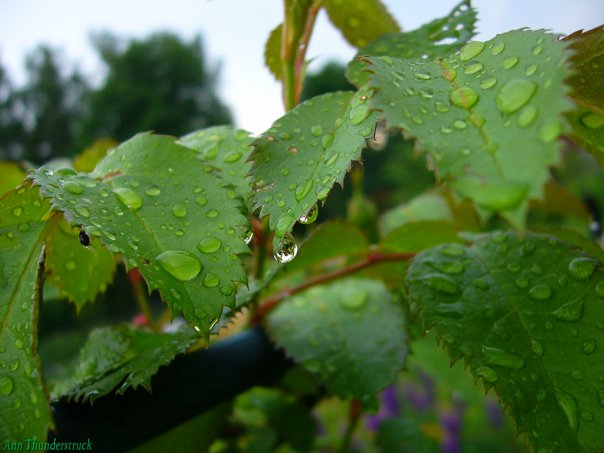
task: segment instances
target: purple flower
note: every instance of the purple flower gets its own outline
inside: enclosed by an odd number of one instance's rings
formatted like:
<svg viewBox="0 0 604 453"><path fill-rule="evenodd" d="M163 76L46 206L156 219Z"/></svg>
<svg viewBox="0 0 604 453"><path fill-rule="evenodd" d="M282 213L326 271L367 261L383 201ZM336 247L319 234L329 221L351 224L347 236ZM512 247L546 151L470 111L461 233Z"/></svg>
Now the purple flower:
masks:
<svg viewBox="0 0 604 453"><path fill-rule="evenodd" d="M491 425L497 430L501 430L504 424L504 420L503 413L499 404L497 401L491 400L487 402L486 409L487 417Z"/></svg>
<svg viewBox="0 0 604 453"><path fill-rule="evenodd" d="M369 431L377 431L382 421L400 415L400 404L397 397L396 386L392 384L383 391L380 397L380 408L377 414L366 416L364 420Z"/></svg>

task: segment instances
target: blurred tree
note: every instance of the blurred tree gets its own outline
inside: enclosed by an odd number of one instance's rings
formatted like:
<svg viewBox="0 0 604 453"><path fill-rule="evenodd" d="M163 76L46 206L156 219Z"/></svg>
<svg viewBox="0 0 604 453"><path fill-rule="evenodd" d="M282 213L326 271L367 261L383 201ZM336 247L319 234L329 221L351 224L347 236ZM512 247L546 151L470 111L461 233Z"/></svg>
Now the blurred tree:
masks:
<svg viewBox="0 0 604 453"><path fill-rule="evenodd" d="M80 144L82 148L99 138L107 137L122 141L141 131L153 130L159 133L181 135L196 129L218 124L227 124L231 122L230 112L216 94L215 86L218 72L208 68L200 36L187 43L170 33L157 33L144 40L133 40L125 43L110 34L97 35L93 39L96 49L109 70L103 85L91 94L89 101L89 112L83 126Z"/></svg>
<svg viewBox="0 0 604 453"><path fill-rule="evenodd" d="M74 142L77 131L77 123L83 112L82 98L88 90L87 84L77 69L65 74L61 69L64 65L57 51L46 46L40 46L26 58L26 66L28 77L26 84L18 89L12 88L4 72L0 71L0 159L26 159L38 164L56 155L73 155L76 150Z"/></svg>

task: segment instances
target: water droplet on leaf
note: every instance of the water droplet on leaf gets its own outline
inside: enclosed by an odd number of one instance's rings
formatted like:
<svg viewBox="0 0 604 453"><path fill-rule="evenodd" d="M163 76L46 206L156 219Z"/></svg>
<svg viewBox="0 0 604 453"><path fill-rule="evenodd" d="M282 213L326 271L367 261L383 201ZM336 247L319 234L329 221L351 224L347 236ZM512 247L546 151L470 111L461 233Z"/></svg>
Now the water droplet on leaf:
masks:
<svg viewBox="0 0 604 453"><path fill-rule="evenodd" d="M208 272L204 277L202 281L203 285L206 287L217 287L220 282L219 277L214 274L210 272Z"/></svg>
<svg viewBox="0 0 604 453"><path fill-rule="evenodd" d="M525 79L514 79L503 86L499 91L496 98L497 106L503 113L509 114L515 112L528 102L532 98L535 93L537 88L536 84Z"/></svg>
<svg viewBox="0 0 604 453"><path fill-rule="evenodd" d="M484 47L484 43L479 41L470 42L463 47L460 52L460 59L463 61L467 61L477 56L483 51Z"/></svg>
<svg viewBox="0 0 604 453"><path fill-rule="evenodd" d="M428 274L421 277L421 280L430 288L445 294L454 295L459 293L460 291L459 287L455 281L450 277L446 275L440 274Z"/></svg>
<svg viewBox="0 0 604 453"><path fill-rule="evenodd" d="M221 240L215 237L208 237L199 242L198 249L203 253L210 254L215 252L220 249L222 244Z"/></svg>
<svg viewBox="0 0 604 453"><path fill-rule="evenodd" d="M81 195L84 191L84 189L82 185L74 181L67 181L62 184L63 189L67 190L66 191L76 195Z"/></svg>
<svg viewBox="0 0 604 453"><path fill-rule="evenodd" d="M450 95L450 99L452 103L460 107L468 109L475 105L479 98L478 94L470 88L465 86L463 86L454 90Z"/></svg>
<svg viewBox="0 0 604 453"><path fill-rule="evenodd" d="M172 210L172 214L176 217L181 218L186 216L187 215L187 211L186 207L181 204L177 203L175 205L174 203Z"/></svg>
<svg viewBox="0 0 604 453"><path fill-rule="evenodd" d="M592 129L596 129L604 126L604 116L597 114L593 112L587 112L580 117L580 122L586 127Z"/></svg>
<svg viewBox="0 0 604 453"><path fill-rule="evenodd" d="M157 260L164 269L177 279L181 281L189 281L196 277L200 272L202 268L200 261L196 257L189 253L184 251L171 250L162 253L156 257Z"/></svg>
<svg viewBox="0 0 604 453"><path fill-rule="evenodd" d="M557 403L560 408L566 417L566 418L571 429L574 431L577 429L577 412L576 403L573 397L568 394L567 393L555 388L554 391Z"/></svg>
<svg viewBox="0 0 604 453"><path fill-rule="evenodd" d="M539 284L532 287L529 291L529 296L536 300L546 300L552 297L553 293L551 287L545 284Z"/></svg>
<svg viewBox="0 0 604 453"><path fill-rule="evenodd" d="M4 395L8 395L12 393L14 388L14 382L10 376L3 376L1 377L0 378L0 394Z"/></svg>
<svg viewBox="0 0 604 453"><path fill-rule="evenodd" d="M573 301L567 303L561 306L553 312L555 318L561 321L570 322L574 322L578 320L582 317L583 311L584 302L582 297L580 297Z"/></svg>
<svg viewBox="0 0 604 453"><path fill-rule="evenodd" d="M138 194L131 189L127 188L117 188L112 190L120 202L131 210L135 211L142 207L142 200Z"/></svg>
<svg viewBox="0 0 604 453"><path fill-rule="evenodd" d="M569 263L568 267L568 271L571 276L575 279L580 281L589 279L592 275L597 265L596 261L590 258L584 257L579 257L574 259Z"/></svg>

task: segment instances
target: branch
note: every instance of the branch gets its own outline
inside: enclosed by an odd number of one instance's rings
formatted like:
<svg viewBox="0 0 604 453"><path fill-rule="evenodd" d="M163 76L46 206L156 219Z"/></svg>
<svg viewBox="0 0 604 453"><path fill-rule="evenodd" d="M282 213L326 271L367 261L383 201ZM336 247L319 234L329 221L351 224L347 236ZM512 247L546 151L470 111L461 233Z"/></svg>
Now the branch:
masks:
<svg viewBox="0 0 604 453"><path fill-rule="evenodd" d="M382 254L378 252L371 252L364 260L355 263L349 266L324 274L313 277L304 282L299 285L281 290L268 297L258 308L251 322L253 324L257 324L284 299L301 292L311 287L341 278L341 277L355 273L366 268L380 263L387 262L406 261L414 257L416 253L402 253Z"/></svg>

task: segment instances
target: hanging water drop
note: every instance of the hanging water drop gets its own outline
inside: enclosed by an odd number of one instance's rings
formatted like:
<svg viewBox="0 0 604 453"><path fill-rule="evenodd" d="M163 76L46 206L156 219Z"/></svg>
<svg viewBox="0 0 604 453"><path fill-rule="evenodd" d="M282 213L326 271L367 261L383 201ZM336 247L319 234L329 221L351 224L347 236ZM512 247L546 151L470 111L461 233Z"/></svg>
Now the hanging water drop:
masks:
<svg viewBox="0 0 604 453"><path fill-rule="evenodd" d="M317 204L315 204L307 213L299 218L298 222L302 224L310 224L315 222L318 216L319 209L318 208Z"/></svg>
<svg viewBox="0 0 604 453"><path fill-rule="evenodd" d="M297 246L292 236L288 233L283 236L278 246L278 250L274 253L274 257L276 261L280 264L284 264L289 262L294 259L297 253Z"/></svg>
<svg viewBox="0 0 604 453"><path fill-rule="evenodd" d="M181 281L189 281L196 277L200 272L202 268L200 261L193 255L185 251L171 250L162 253L156 257L156 259L164 269L177 279Z"/></svg>

